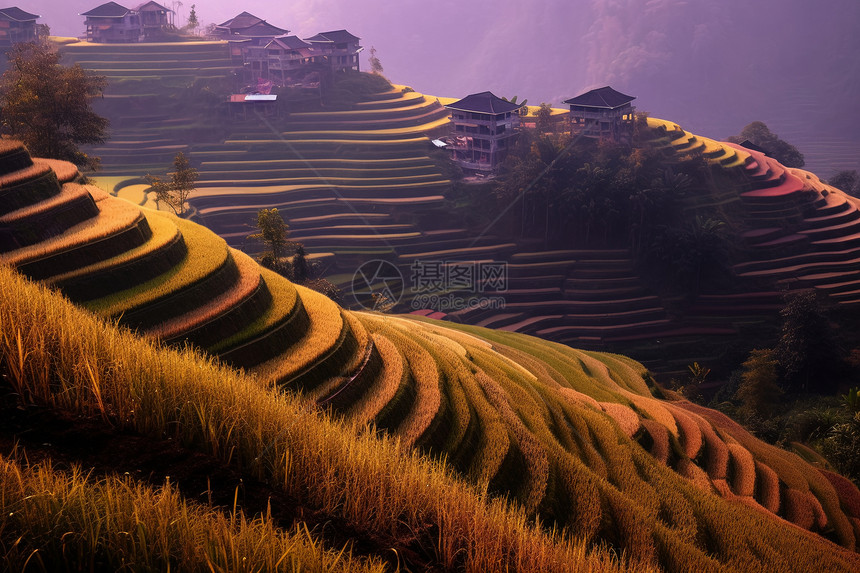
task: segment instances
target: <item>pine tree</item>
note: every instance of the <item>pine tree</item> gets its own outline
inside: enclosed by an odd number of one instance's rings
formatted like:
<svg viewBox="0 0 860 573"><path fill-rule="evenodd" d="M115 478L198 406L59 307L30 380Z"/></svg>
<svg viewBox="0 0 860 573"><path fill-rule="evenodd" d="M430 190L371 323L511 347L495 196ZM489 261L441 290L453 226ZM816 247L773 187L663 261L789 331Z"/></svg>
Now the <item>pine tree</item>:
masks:
<svg viewBox="0 0 860 573"><path fill-rule="evenodd" d="M196 13L196 4L192 4L190 12L188 17L186 26L186 30L192 33L196 33L196 31L199 26L199 22Z"/></svg>

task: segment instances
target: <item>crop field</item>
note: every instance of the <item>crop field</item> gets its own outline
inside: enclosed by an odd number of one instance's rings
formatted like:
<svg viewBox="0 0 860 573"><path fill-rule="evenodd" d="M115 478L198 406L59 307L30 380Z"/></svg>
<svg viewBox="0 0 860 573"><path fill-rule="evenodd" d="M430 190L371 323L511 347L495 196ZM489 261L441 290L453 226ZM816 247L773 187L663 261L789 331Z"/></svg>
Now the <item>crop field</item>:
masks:
<svg viewBox="0 0 860 573"><path fill-rule="evenodd" d="M234 286L220 295L209 299L189 312L161 323L154 328L148 330L148 335L163 339L169 339L191 330L198 328L203 324L230 310L253 294L261 285L261 277L257 263L250 257L242 252L231 249L229 254L235 262L239 272L239 278Z"/></svg>
<svg viewBox="0 0 860 573"><path fill-rule="evenodd" d="M139 261L150 258L173 244L182 240L182 235L174 221L167 217L163 217L156 214L148 214L147 223L152 234L149 240L138 246L125 251L116 256L101 260L90 265L80 266L68 272L54 275L49 279L49 283L58 285L67 284L75 279L112 269L120 269Z"/></svg>
<svg viewBox="0 0 860 573"><path fill-rule="evenodd" d="M233 466L356 530L394 536L405 527L429 546L435 564L470 570L567 570L571 567L679 571L857 571L857 526L860 491L796 454L765 444L726 416L674 397L653 396L642 365L624 356L581 350L519 334L424 318L346 311L324 296L258 266L207 229L169 214L153 212L82 186L77 196L70 189L58 195L38 199L14 218L23 220L91 192L98 214L55 237L2 254L10 264L0 268L0 364L4 382L22 399L146 435L166 436ZM188 251L169 270L86 303L82 309L15 274L11 268L62 245L91 248L142 218L150 222L147 240L61 273L52 282L86 278L137 261L180 236ZM181 345L184 335L218 321L218 342L176 351L159 342L167 337ZM339 224L333 217L330 237L359 252L357 224ZM455 254L456 232L430 244L425 256ZM626 274L625 260L593 256L595 264ZM351 403L326 399L355 379ZM118 320L141 324L142 339L116 326ZM507 243L475 246L474 254L507 248ZM556 253L540 263L571 260L572 253ZM248 528L273 526L252 518ZM173 502L166 514L185 511ZM315 548L314 536L299 537Z"/></svg>
<svg viewBox="0 0 860 573"><path fill-rule="evenodd" d="M210 233L198 226L187 222L177 217L171 217L181 231L188 249L184 260L167 272L141 284L86 303L88 309L104 316L118 316L130 310L139 308L163 298L181 289L194 285L214 273L225 265L232 263L232 258L224 241L213 237Z"/></svg>
<svg viewBox="0 0 860 573"><path fill-rule="evenodd" d="M51 254L61 252L79 245L84 245L113 235L134 225L141 217L140 211L125 201L105 197L103 201L97 201L99 212L97 216L82 222L51 238L16 250L0 254L0 262L15 265Z"/></svg>

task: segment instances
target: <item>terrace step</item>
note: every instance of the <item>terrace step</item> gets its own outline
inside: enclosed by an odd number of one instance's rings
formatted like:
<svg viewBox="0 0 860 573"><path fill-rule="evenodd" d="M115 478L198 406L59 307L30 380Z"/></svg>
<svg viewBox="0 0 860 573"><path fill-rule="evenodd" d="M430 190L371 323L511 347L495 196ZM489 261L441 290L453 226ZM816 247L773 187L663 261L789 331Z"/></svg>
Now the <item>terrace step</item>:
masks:
<svg viewBox="0 0 860 573"><path fill-rule="evenodd" d="M616 288L594 289L577 289L577 290L565 288L564 293L564 298L571 300L588 301L607 301L632 298L646 294L646 290L639 283L633 286Z"/></svg>
<svg viewBox="0 0 860 573"><path fill-rule="evenodd" d="M734 271L742 276L757 276L780 272L784 269L788 271L801 269L810 265L815 265L825 263L839 263L843 261L860 258L860 247L841 251L820 252L816 251L803 253L787 257L773 258L742 263L734 266Z"/></svg>
<svg viewBox="0 0 860 573"><path fill-rule="evenodd" d="M478 326L489 328L498 329L519 319L527 315L523 313L495 313L482 320L474 323ZM457 313L451 313L458 317Z"/></svg>
<svg viewBox="0 0 860 573"><path fill-rule="evenodd" d="M546 301L536 301L532 303L524 302L511 302L506 304L505 309L509 311L537 312L549 314L576 314L580 315L591 314L609 314L615 312L624 312L647 308L662 308L659 298L655 296L643 296L634 298L598 301L582 301L561 299Z"/></svg>
<svg viewBox="0 0 860 573"><path fill-rule="evenodd" d="M534 334L538 336L552 340L556 340L567 343L580 340L585 336L598 337L605 337L609 335L614 338L624 336L650 336L653 331L660 329L664 329L673 322L668 319L657 319L648 321L625 324L618 323L604 326L581 326L571 325L559 326L538 330Z"/></svg>
<svg viewBox="0 0 860 573"><path fill-rule="evenodd" d="M606 277L586 278L568 277L565 281L565 290L576 291L615 289L640 287L642 283L641 279L636 276L624 276L620 277Z"/></svg>

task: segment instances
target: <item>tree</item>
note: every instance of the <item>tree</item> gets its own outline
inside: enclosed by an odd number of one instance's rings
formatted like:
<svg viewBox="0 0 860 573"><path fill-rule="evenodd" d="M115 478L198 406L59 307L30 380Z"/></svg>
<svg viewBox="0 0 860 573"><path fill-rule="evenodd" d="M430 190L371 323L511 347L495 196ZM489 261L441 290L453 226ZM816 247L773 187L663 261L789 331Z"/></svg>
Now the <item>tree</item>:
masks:
<svg viewBox="0 0 860 573"><path fill-rule="evenodd" d="M107 84L105 77L93 75L77 64L71 67L60 66L60 56L49 44L41 42L17 43L9 54L9 67L0 80L0 127L5 135L21 140L33 155L70 161L81 167L98 169L99 158L89 156L80 150L79 145L105 143L109 121L95 113L91 106L92 99L101 96Z"/></svg>
<svg viewBox="0 0 860 573"><path fill-rule="evenodd" d="M837 342L832 330L824 307L816 292L811 289L792 294L787 298L786 305L780 312L782 319L781 335L775 350L775 356L783 372L788 389L804 392L810 391L823 392L831 391L842 364Z"/></svg>
<svg viewBox="0 0 860 573"><path fill-rule="evenodd" d="M302 284L310 278L311 272L306 256L306 253L302 244L298 244L292 263L293 280Z"/></svg>
<svg viewBox="0 0 860 573"><path fill-rule="evenodd" d="M546 133L553 130L552 115L552 109L549 103L541 103L538 109L533 113L536 117L536 128L539 133Z"/></svg>
<svg viewBox="0 0 860 573"><path fill-rule="evenodd" d="M680 388L680 393L691 401L697 401L702 398L702 392L701 387L710 373L712 369L701 366L698 362L694 362L687 367L689 374L688 382Z"/></svg>
<svg viewBox="0 0 860 573"><path fill-rule="evenodd" d="M857 170L844 170L837 173L827 180L827 183L832 186L837 188L850 195L860 197L860 175Z"/></svg>
<svg viewBox="0 0 860 573"><path fill-rule="evenodd" d="M383 71L383 67L377 55L377 50L372 45L369 52L369 61L371 68L371 73L378 75L382 75Z"/></svg>
<svg viewBox="0 0 860 573"><path fill-rule="evenodd" d="M748 416L755 415L765 418L770 415L776 402L782 394L782 390L777 383L778 379L777 362L772 349L754 349L743 364L742 382L736 394L736 398L741 401L741 412Z"/></svg>
<svg viewBox="0 0 860 573"><path fill-rule="evenodd" d="M195 33L199 26L199 22L196 13L196 4L192 4L185 28L188 32Z"/></svg>
<svg viewBox="0 0 860 573"><path fill-rule="evenodd" d="M169 181L165 181L158 177L147 174L144 179L151 185L152 190L156 192L157 201L163 201L170 206L176 215L183 216L186 212L186 203L193 190L199 175L198 171L192 167L183 152L177 152L173 163L175 171L171 172Z"/></svg>
<svg viewBox="0 0 860 573"><path fill-rule="evenodd" d="M289 240L289 228L276 208L262 209L257 213L257 232L250 235L246 238L261 242L267 247L268 251L276 261L284 257L287 249L293 245Z"/></svg>
<svg viewBox="0 0 860 573"><path fill-rule="evenodd" d="M743 128L740 135L727 138L729 142L738 143L748 140L766 151L768 155L772 157L787 167L800 168L804 166L805 162L803 154L795 147L781 139L775 134L761 121L754 121Z"/></svg>

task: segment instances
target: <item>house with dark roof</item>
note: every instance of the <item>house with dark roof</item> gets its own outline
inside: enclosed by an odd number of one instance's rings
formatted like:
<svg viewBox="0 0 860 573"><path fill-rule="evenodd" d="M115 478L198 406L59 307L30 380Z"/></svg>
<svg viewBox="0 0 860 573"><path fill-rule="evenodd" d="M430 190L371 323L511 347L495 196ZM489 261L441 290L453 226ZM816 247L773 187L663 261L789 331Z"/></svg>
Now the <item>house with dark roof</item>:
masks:
<svg viewBox="0 0 860 573"><path fill-rule="evenodd" d="M0 47L8 47L15 43L33 41L37 39L37 35L36 21L40 16L26 12L18 7L0 8Z"/></svg>
<svg viewBox="0 0 860 573"><path fill-rule="evenodd" d="M165 30L174 28L174 11L154 1L149 1L136 7L135 11L139 14L144 36L146 40L156 40L160 38Z"/></svg>
<svg viewBox="0 0 860 573"><path fill-rule="evenodd" d="M310 43L316 53L322 55L334 71L349 70L360 71L359 54L364 48L360 45L360 39L344 29L319 33L312 37L304 39Z"/></svg>
<svg viewBox="0 0 860 573"><path fill-rule="evenodd" d="M246 49L245 61L253 78L263 78L269 80L278 85L285 85L300 81L312 67L320 68L327 65L322 56L314 51L313 46L293 35L276 37L262 47L250 47Z"/></svg>
<svg viewBox="0 0 860 573"><path fill-rule="evenodd" d="M635 97L621 93L608 86L594 89L575 97L564 101L570 108L570 122L571 134L594 138L605 138L620 142L629 141L632 134L635 108L631 104Z"/></svg>
<svg viewBox="0 0 860 573"><path fill-rule="evenodd" d="M290 31L270 24L264 20L244 10L243 12L221 24L216 25L212 34L214 38L234 42L242 42L251 46L263 46L276 37L286 35Z"/></svg>
<svg viewBox="0 0 860 573"><path fill-rule="evenodd" d="M143 29L139 13L135 10L129 9L111 1L79 15L85 16L85 23L87 30L86 41L100 43L124 43L139 42L144 39Z"/></svg>
<svg viewBox="0 0 860 573"><path fill-rule="evenodd" d="M488 174L495 170L507 155L517 136L520 123L520 116L519 112L523 105L510 102L486 91L480 93L472 94L445 107L451 111L452 128L450 149L454 160L467 172Z"/></svg>

